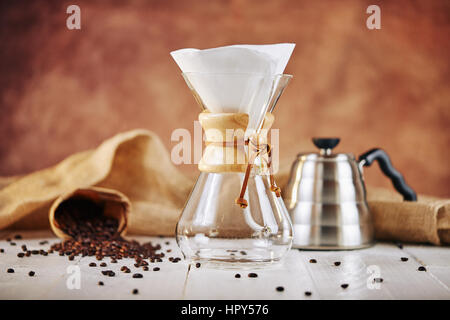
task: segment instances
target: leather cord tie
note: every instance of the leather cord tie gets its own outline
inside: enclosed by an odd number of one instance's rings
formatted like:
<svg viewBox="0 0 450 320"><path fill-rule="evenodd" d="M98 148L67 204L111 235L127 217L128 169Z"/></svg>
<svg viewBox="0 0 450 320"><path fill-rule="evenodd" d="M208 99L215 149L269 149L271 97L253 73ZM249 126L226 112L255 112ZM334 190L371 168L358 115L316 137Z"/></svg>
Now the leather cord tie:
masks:
<svg viewBox="0 0 450 320"><path fill-rule="evenodd" d="M245 208L248 206L248 202L244 197L246 191L249 178L252 168L253 168L255 159L259 156L263 155L267 153L268 157L268 160L260 156L261 161L265 162L269 171L270 183L271 187L271 191L275 193L277 197L281 197L281 190L275 183L272 170L271 162L272 158L271 157L272 153L271 151L271 147L269 143L262 143L261 145L256 137L256 141L253 139L247 139L244 144L249 146L249 152L250 154L246 170L239 197L235 201L241 208Z"/></svg>

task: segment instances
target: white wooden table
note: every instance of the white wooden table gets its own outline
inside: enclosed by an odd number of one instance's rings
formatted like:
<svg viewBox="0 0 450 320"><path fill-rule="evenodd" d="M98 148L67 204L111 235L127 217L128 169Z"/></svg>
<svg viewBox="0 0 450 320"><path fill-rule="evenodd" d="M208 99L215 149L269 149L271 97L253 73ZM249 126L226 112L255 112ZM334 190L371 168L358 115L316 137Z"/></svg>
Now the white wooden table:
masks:
<svg viewBox="0 0 450 320"><path fill-rule="evenodd" d="M182 261L175 263L169 262L166 257L163 262L150 264L150 271L143 271L134 267L134 260L128 259L119 260L117 264L110 263L108 258L103 260L109 265L105 268L87 266L91 262L100 263L93 257L77 257L72 261L55 253L45 257L38 255L21 258L17 256L22 244L26 244L28 249L48 249L51 244L60 241L49 231L19 232L0 231L0 247L6 251L0 254L0 299L450 299L450 248L419 245L404 245L402 249L392 243L379 243L372 248L354 251L300 251L293 248L282 263L261 269L219 269L204 265L199 268ZM163 250L172 249L171 253L165 256L182 257L174 238L154 238L137 236L133 238L141 242L150 241L161 244ZM67 280L79 270L80 288L68 289ZM17 234L22 235L23 239L19 240L13 239L17 246L12 246L5 240ZM101 270L115 270L116 277L108 277L101 274ZM122 273L119 268L124 265L130 267L131 273ZM131 278L134 271L145 275L142 279ZM250 278L246 275L252 271L258 274L258 278ZM418 266L425 266L428 271L418 271ZM27 275L31 270L36 272L34 278ZM48 240L50 244L38 245L42 240ZM372 281L377 277L384 279L381 283ZM278 286L285 287L283 292L275 291ZM136 296L131 293L136 288L140 291ZM7 268L13 268L15 273L7 273ZM160 267L160 271L151 271L156 266ZM310 259L316 259L318 263L309 263ZM235 273L240 273L242 278L235 278ZM105 286L99 286L97 281L103 281ZM401 261L401 257L409 258L406 262ZM339 266L334 266L336 261L342 262ZM345 290L341 284L349 284ZM312 292L310 296L305 295L306 291Z"/></svg>

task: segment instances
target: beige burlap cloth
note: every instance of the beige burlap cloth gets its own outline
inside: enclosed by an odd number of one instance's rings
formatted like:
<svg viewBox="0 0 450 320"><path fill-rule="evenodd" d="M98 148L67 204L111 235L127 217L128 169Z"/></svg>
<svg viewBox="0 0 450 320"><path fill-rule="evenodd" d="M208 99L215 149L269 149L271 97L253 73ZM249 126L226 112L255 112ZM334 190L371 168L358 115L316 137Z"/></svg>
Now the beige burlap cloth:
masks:
<svg viewBox="0 0 450 320"><path fill-rule="evenodd" d="M135 130L119 134L105 141L96 149L74 154L53 167L19 177L0 178L0 228L28 229L49 228L48 210L58 197L75 189L96 186L117 190L126 195L132 203L132 209L128 219L128 233L155 235L174 235L176 223L194 182L183 174L172 164L169 154L160 140L154 133L146 130ZM389 190L368 188L369 205L374 218L377 239L430 243L438 245L450 243L450 200L419 196L419 202L402 202L400 196ZM283 169L278 176L277 181L282 188L286 181L288 167Z"/></svg>

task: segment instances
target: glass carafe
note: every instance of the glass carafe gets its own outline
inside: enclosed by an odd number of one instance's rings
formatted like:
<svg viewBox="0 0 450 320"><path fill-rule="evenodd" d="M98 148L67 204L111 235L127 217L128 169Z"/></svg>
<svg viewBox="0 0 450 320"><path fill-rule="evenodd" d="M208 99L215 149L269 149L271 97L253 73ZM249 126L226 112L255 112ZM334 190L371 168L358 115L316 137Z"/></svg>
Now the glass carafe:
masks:
<svg viewBox="0 0 450 320"><path fill-rule="evenodd" d="M257 153L251 161L252 166L247 170L252 142L261 136L267 120L266 112L272 112L280 96L290 79L291 75L235 74L182 73L184 78L204 112L221 115L234 114L248 114L248 121L243 138L248 143L239 145L235 150L244 154L244 160L227 167L227 170L221 170L211 166L206 169L200 162L199 167L201 172L183 210L176 229L177 242L186 259L195 261L229 263L249 262L258 263L274 262L281 259L292 246L292 227L288 212L281 197L275 190L266 153ZM239 205L238 197L241 191L244 196L245 205ZM209 136L204 126L206 136ZM245 181L247 186L242 187ZM216 151L221 152L219 147Z"/></svg>

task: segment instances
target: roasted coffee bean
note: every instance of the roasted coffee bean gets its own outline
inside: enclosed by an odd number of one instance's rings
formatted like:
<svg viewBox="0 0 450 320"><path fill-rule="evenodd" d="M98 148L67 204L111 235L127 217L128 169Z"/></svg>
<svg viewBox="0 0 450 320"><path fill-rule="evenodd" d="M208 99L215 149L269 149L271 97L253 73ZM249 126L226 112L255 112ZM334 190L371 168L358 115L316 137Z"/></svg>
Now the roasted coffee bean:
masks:
<svg viewBox="0 0 450 320"><path fill-rule="evenodd" d="M403 245L404 244L398 243L395 244L399 247L397 248L403 249Z"/></svg>
<svg viewBox="0 0 450 320"><path fill-rule="evenodd" d="M337 261L335 262L334 263L335 266L340 266L341 264L341 262Z"/></svg>
<svg viewBox="0 0 450 320"><path fill-rule="evenodd" d="M14 273L14 269L10 268L8 268L7 271L7 273Z"/></svg>
<svg viewBox="0 0 450 320"><path fill-rule="evenodd" d="M75 260L74 259L74 255L70 255L68 259L71 261Z"/></svg>
<svg viewBox="0 0 450 320"><path fill-rule="evenodd" d="M311 259L310 258L309 263L317 263L317 260L315 259Z"/></svg>
<svg viewBox="0 0 450 320"><path fill-rule="evenodd" d="M0 250L0 253L4 253L4 249L2 247Z"/></svg>
<svg viewBox="0 0 450 320"><path fill-rule="evenodd" d="M169 253L173 250L170 249L167 249L166 252Z"/></svg>
<svg viewBox="0 0 450 320"><path fill-rule="evenodd" d="M93 256L99 261L107 257L111 257L111 263L117 263L117 259L129 258L133 258L139 266L145 266L149 263L142 259L151 259L161 261L165 253L156 252L161 249L161 245L153 245L149 242L140 245L137 241L123 239L118 232L119 223L117 219L107 217L103 215L104 208L101 205L89 200L81 198L73 198L62 202L55 213L55 219L65 233L72 238L56 244L51 245L50 249L56 251L61 255L67 254L77 256Z"/></svg>
<svg viewBox="0 0 450 320"><path fill-rule="evenodd" d="M39 250L33 250L32 249L31 254L36 255L40 254L39 253Z"/></svg>
<svg viewBox="0 0 450 320"><path fill-rule="evenodd" d="M249 272L248 277L253 278L255 278L259 276L255 273L250 273Z"/></svg>
<svg viewBox="0 0 450 320"><path fill-rule="evenodd" d="M304 295L305 293L305 296L310 296L313 294L309 291L305 291Z"/></svg>
<svg viewBox="0 0 450 320"><path fill-rule="evenodd" d="M153 271L158 271L161 269L159 267L155 267L154 269L153 267Z"/></svg>
<svg viewBox="0 0 450 320"><path fill-rule="evenodd" d="M39 242L39 245L44 245L50 243L46 240Z"/></svg>
<svg viewBox="0 0 450 320"><path fill-rule="evenodd" d="M195 267L196 265L196 268L200 268L201 264L202 263L196 263Z"/></svg>
<svg viewBox="0 0 450 320"><path fill-rule="evenodd" d="M96 263L92 262L89 264L89 267L96 267L97 266Z"/></svg>
<svg viewBox="0 0 450 320"><path fill-rule="evenodd" d="M102 262L101 264L100 262L100 267L105 267L108 265L104 262Z"/></svg>
<svg viewBox="0 0 450 320"><path fill-rule="evenodd" d="M25 256L29 257L30 255L31 257L31 251L27 251L25 254Z"/></svg>
<svg viewBox="0 0 450 320"><path fill-rule="evenodd" d="M28 275L31 277L33 277L35 274L35 272L33 271L29 271Z"/></svg>
<svg viewBox="0 0 450 320"><path fill-rule="evenodd" d="M48 256L48 252L45 251L41 253L41 255L46 256Z"/></svg>
<svg viewBox="0 0 450 320"><path fill-rule="evenodd" d="M170 242L168 241L165 242L166 245L170 245Z"/></svg>
<svg viewBox="0 0 450 320"><path fill-rule="evenodd" d="M137 290L139 289L133 289L132 293L136 295L136 293L137 295L139 291Z"/></svg>
<svg viewBox="0 0 450 320"><path fill-rule="evenodd" d="M6 241L9 242L11 241L11 238L7 238Z"/></svg>
<svg viewBox="0 0 450 320"><path fill-rule="evenodd" d="M383 282L383 278L374 278L373 282L378 283L382 283Z"/></svg>
<svg viewBox="0 0 450 320"><path fill-rule="evenodd" d="M20 253L18 253L17 256L21 258L22 258L26 255L22 252Z"/></svg>
<svg viewBox="0 0 450 320"><path fill-rule="evenodd" d="M243 255L247 255L246 251L240 251L240 254Z"/></svg>
<svg viewBox="0 0 450 320"><path fill-rule="evenodd" d="M115 272L114 272L111 270L109 270L108 275L110 277L114 277L115 276Z"/></svg>
<svg viewBox="0 0 450 320"><path fill-rule="evenodd" d="M99 281L98 284L99 286L103 286L105 284L101 281Z"/></svg>
<svg viewBox="0 0 450 320"><path fill-rule="evenodd" d="M101 271L102 274L106 276L107 274L108 276L108 271L107 270L105 271Z"/></svg>
<svg viewBox="0 0 450 320"><path fill-rule="evenodd" d="M341 284L341 287L344 289L348 288L349 285L347 284Z"/></svg>
<svg viewBox="0 0 450 320"><path fill-rule="evenodd" d="M16 240L22 239L22 236L19 234L18 234L14 236L14 239L18 239Z"/></svg>
<svg viewBox="0 0 450 320"><path fill-rule="evenodd" d="M427 270L424 266L420 266L418 269L418 271L427 271Z"/></svg>
<svg viewBox="0 0 450 320"><path fill-rule="evenodd" d="M235 278L241 278L241 275L239 274L235 274Z"/></svg>
<svg viewBox="0 0 450 320"><path fill-rule="evenodd" d="M276 287L276 291L280 292L284 291L284 287L280 286L277 286L279 287Z"/></svg>
<svg viewBox="0 0 450 320"><path fill-rule="evenodd" d="M27 249L26 245L22 245L21 248L24 253L25 251L26 253Z"/></svg>
<svg viewBox="0 0 450 320"><path fill-rule="evenodd" d="M149 269L149 267L148 266L144 266L143 269L143 271L148 271Z"/></svg>
<svg viewBox="0 0 450 320"><path fill-rule="evenodd" d="M143 275L139 273L135 273L135 275L134 273L132 277L135 278L143 278Z"/></svg>
<svg viewBox="0 0 450 320"><path fill-rule="evenodd" d="M401 261L405 262L409 260L408 259L407 257L401 257Z"/></svg>
<svg viewBox="0 0 450 320"><path fill-rule="evenodd" d="M14 242L10 242L11 247L12 246L16 246L16 243Z"/></svg>
<svg viewBox="0 0 450 320"><path fill-rule="evenodd" d="M127 270L129 268L126 266L122 266L120 270L123 271Z"/></svg>

